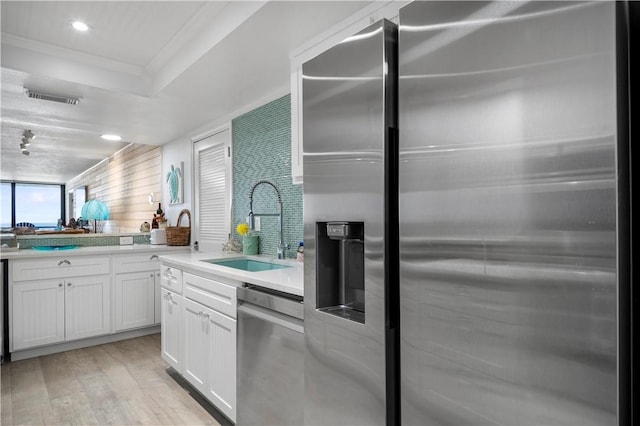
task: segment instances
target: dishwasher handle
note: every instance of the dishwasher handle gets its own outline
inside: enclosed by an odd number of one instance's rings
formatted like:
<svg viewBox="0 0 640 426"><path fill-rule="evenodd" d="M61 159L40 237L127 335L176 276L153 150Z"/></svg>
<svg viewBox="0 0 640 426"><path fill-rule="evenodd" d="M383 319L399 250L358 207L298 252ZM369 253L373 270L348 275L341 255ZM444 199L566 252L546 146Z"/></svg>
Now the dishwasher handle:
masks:
<svg viewBox="0 0 640 426"><path fill-rule="evenodd" d="M290 316L302 320L304 319L304 309L302 297L268 289L254 285L245 284L243 287L238 287L237 292L238 302L247 302L262 307L266 309Z"/></svg>
<svg viewBox="0 0 640 426"><path fill-rule="evenodd" d="M248 316L256 318L260 320L292 330L299 333L304 334L304 325L302 320L251 304L242 301L238 306L238 316L241 321L243 316Z"/></svg>

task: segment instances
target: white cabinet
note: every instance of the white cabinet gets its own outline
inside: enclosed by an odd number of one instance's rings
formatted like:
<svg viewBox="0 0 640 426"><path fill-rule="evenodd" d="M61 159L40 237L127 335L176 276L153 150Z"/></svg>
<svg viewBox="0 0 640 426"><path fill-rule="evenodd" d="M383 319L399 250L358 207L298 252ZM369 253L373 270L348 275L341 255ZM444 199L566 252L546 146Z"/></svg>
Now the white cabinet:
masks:
<svg viewBox="0 0 640 426"><path fill-rule="evenodd" d="M116 331L149 326L155 324L155 289L156 273L151 271L140 272L121 274L116 274L115 281L115 293L114 326Z"/></svg>
<svg viewBox="0 0 640 426"><path fill-rule="evenodd" d="M10 343L12 350L16 350L60 342L64 341L64 281L38 281L34 282L27 282L12 286L12 296L11 300L12 306Z"/></svg>
<svg viewBox="0 0 640 426"><path fill-rule="evenodd" d="M114 329L119 331L149 326L159 323L161 315L160 296L160 263L157 254L141 254L137 255L114 256L115 285L114 302Z"/></svg>
<svg viewBox="0 0 640 426"><path fill-rule="evenodd" d="M183 301L185 347L184 356L184 377L197 389L205 396L207 391L209 356L209 351L208 322L205 316L210 316L211 310L196 302L186 299Z"/></svg>
<svg viewBox="0 0 640 426"><path fill-rule="evenodd" d="M239 283L233 282L228 283L188 273L163 265L161 269L162 285L162 357L179 372L188 382L234 422L236 417L236 309L237 303L236 288ZM175 314L181 307L180 316Z"/></svg>
<svg viewBox="0 0 640 426"><path fill-rule="evenodd" d="M10 265L11 280L14 282L22 281L45 280L56 278L60 278L65 279L69 277L80 276L109 274L111 270L110 257L100 256L71 256L67 257L56 257L33 260L11 260Z"/></svg>
<svg viewBox="0 0 640 426"><path fill-rule="evenodd" d="M183 273L184 315L184 334L185 338L184 355L184 364L185 378L190 382L223 413L235 422L236 410L236 361L237 301L235 284L229 285L219 281L187 273Z"/></svg>
<svg viewBox="0 0 640 426"><path fill-rule="evenodd" d="M110 333L111 279L109 275L78 277L66 280L65 285L65 341L80 339Z"/></svg>
<svg viewBox="0 0 640 426"><path fill-rule="evenodd" d="M204 395L222 412L235 422L236 410L236 320L198 303L185 298L184 302L185 338L185 357L184 374L186 379Z"/></svg>
<svg viewBox="0 0 640 426"><path fill-rule="evenodd" d="M14 278L19 279L11 285L11 326L10 343L12 351L107 334L111 331L110 327L111 277L106 275L70 277L66 279L47 279L22 282L20 274L14 274Z"/></svg>
<svg viewBox="0 0 640 426"><path fill-rule="evenodd" d="M207 379L207 387L205 395L211 401L234 422L236 421L236 392L237 388L236 377L237 372L236 365L236 359L237 349L236 345L237 327L237 320L221 314L215 310L211 310L206 318L208 328L209 356Z"/></svg>
<svg viewBox="0 0 640 426"><path fill-rule="evenodd" d="M164 360L177 371L184 376L183 363L183 351L184 347L183 343L183 296L165 288L161 288L161 355Z"/></svg>
<svg viewBox="0 0 640 426"><path fill-rule="evenodd" d="M182 270L167 266L163 264L160 267L160 272L161 296L160 301L161 323L161 355L163 359L184 377L184 319L182 289L183 289L183 277Z"/></svg>

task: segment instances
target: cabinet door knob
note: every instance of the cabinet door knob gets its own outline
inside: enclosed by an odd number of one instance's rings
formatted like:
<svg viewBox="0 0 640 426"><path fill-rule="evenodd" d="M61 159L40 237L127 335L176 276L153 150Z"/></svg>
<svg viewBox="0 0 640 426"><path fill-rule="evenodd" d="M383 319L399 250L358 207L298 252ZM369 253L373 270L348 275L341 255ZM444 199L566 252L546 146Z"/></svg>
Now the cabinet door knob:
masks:
<svg viewBox="0 0 640 426"><path fill-rule="evenodd" d="M153 272L152 274L151 272L150 277L153 278L154 276Z"/></svg>
<svg viewBox="0 0 640 426"><path fill-rule="evenodd" d="M63 260L58 263L58 266L60 266L64 264L69 265L71 265L71 262L66 259Z"/></svg>
<svg viewBox="0 0 640 426"><path fill-rule="evenodd" d="M59 287L63 287L63 283L59 283L58 286Z"/></svg>

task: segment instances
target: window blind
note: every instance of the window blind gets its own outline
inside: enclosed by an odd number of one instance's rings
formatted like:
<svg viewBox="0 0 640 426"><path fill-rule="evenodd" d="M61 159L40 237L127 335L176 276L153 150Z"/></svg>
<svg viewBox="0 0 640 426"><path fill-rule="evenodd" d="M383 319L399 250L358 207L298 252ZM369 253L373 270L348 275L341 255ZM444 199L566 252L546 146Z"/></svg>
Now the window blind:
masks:
<svg viewBox="0 0 640 426"><path fill-rule="evenodd" d="M227 242L230 226L230 162L228 157L229 131L225 130L200 141L195 144L197 171L197 179L195 191L196 195L197 239L201 248L221 249L223 243Z"/></svg>

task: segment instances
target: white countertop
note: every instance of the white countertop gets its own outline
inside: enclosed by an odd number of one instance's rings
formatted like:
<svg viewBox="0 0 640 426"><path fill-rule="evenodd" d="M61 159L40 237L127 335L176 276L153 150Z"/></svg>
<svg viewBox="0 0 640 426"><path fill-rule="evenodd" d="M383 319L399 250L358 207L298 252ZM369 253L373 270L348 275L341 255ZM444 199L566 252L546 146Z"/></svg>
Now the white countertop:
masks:
<svg viewBox="0 0 640 426"><path fill-rule="evenodd" d="M143 244L136 244L132 245L122 245L79 247L74 249L45 251L30 249L22 249L15 251L0 251L1 259L29 259L55 257L65 256L64 257L84 255L109 254L146 253L150 252L157 254L179 251L189 252L190 246L174 246Z"/></svg>
<svg viewBox="0 0 640 426"><path fill-rule="evenodd" d="M62 250L44 251L32 249L21 249L17 251L1 251L1 258L10 260L91 255L105 255L137 253L153 253L159 255L161 260L164 264L203 276L216 276L233 281L237 286L245 282L296 295L303 296L303 286L304 264L291 259L279 260L267 255L245 256L237 253L215 252L193 252L189 246L175 246L140 244L133 245L124 245L81 247L68 250ZM244 257L291 266L287 268L266 271L250 272L204 262L203 259L240 258Z"/></svg>
<svg viewBox="0 0 640 426"><path fill-rule="evenodd" d="M160 259L165 265L177 268L189 273L193 273L203 276L215 276L235 281L236 284L249 283L296 295L303 296L303 284L304 264L291 259L281 260L265 255L251 256L246 256L236 253L214 252L200 252L193 251L186 253L161 254ZM232 259L234 258L248 258L291 266L290 267L267 271L251 272L224 266L204 262L203 259Z"/></svg>

